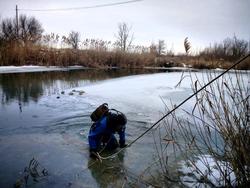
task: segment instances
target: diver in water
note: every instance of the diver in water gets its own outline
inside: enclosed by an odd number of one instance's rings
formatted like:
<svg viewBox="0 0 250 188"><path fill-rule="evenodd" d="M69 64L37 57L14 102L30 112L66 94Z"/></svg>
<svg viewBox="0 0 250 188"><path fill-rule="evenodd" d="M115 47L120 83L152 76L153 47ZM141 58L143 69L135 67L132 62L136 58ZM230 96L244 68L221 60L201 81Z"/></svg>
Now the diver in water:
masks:
<svg viewBox="0 0 250 188"><path fill-rule="evenodd" d="M114 150L118 147L122 148L126 147L125 140L125 126L127 122L127 120L126 116L122 113L118 111L113 109L109 110L107 106L107 104L104 104L100 106L91 114L91 118L94 122L90 129L88 137L89 144L90 156L95 158L97 156L96 153L102 149L104 149L110 151ZM116 132L119 136L119 143L117 140L115 136Z"/></svg>

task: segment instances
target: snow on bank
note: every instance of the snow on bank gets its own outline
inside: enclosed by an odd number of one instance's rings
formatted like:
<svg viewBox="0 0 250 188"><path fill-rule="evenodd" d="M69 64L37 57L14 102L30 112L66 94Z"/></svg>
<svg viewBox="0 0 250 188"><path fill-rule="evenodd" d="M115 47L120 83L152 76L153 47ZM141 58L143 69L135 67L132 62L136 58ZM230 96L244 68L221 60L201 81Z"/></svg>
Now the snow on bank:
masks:
<svg viewBox="0 0 250 188"><path fill-rule="evenodd" d="M25 66L0 66L0 74L9 73L15 73L34 72L55 71L64 71L80 69L89 69L89 68L81 66L70 66L66 67L52 66L39 66L31 65L27 65ZM167 68L161 67L144 67L144 69L164 70L179 71L186 71L199 72L204 70L202 70L196 69L188 67L171 67ZM226 70L222 69L216 68L218 69L212 69L209 71L222 72ZM244 73L250 73L250 70L237 70L237 71L237 72ZM231 72L235 72L236 70L231 70L229 71ZM112 67L112 69L117 69L117 67Z"/></svg>
<svg viewBox="0 0 250 188"><path fill-rule="evenodd" d="M54 71L65 71L79 69L89 69L89 68L81 66L70 66L66 67L52 66L40 66L30 65L27 65L23 66L0 66L0 74L7 73L18 73L31 72L35 72ZM195 69L180 67L173 67L169 68L159 67L144 67L144 69L164 70L181 71L198 71ZM118 69L118 67L110 67L113 69Z"/></svg>
<svg viewBox="0 0 250 188"><path fill-rule="evenodd" d="M216 161L212 156L208 155L200 155L195 162L191 161L181 162L181 167L180 171L183 175L181 178L182 182L188 187L208 187L206 186L210 184L205 184L206 179L211 182L214 186L218 187L222 187L225 186L225 178L230 181L231 185L236 186L235 184L236 178L231 166L228 162L222 161Z"/></svg>
<svg viewBox="0 0 250 188"><path fill-rule="evenodd" d="M60 67L58 66L47 66L49 67L43 66L37 66L31 65L29 66L0 66L0 74L7 73L14 73L31 72L36 72L53 71L65 71L79 69L85 69L85 67L79 66Z"/></svg>

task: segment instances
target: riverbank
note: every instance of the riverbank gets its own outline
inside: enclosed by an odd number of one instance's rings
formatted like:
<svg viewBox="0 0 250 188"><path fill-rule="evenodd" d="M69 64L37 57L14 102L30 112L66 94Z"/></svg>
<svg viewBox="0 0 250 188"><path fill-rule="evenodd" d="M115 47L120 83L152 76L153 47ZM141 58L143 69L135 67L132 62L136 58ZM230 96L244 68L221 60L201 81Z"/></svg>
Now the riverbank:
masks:
<svg viewBox="0 0 250 188"><path fill-rule="evenodd" d="M66 67L79 66L93 68L110 68L114 67L125 68L132 68L155 67L165 68L178 67L186 68L205 69L214 69L218 68L225 69L229 67L240 58L235 58L229 59L217 57L210 55L178 55L172 54L158 55L152 52L128 52L103 50L79 49L72 49L68 48L62 49L48 48L43 46L30 44L29 46L23 46L15 44L8 44L7 46L0 48L0 66L25 66L29 65L40 66L47 66ZM242 70L250 70L250 57L235 68Z"/></svg>
<svg viewBox="0 0 250 188"><path fill-rule="evenodd" d="M66 67L54 66L42 66L30 65L26 65L24 66L0 66L0 74L9 73L17 73L34 72L38 72L57 71L61 71L80 70L84 70L97 69L95 68L80 66L70 66ZM144 70L142 69L151 70L162 70L181 71L196 71L197 69L190 68L186 67L172 67L168 68L162 67L145 67L141 68L133 68L135 69L139 69ZM116 67L113 67L109 68L97 68L101 70L110 69L122 69L117 67Z"/></svg>
<svg viewBox="0 0 250 188"><path fill-rule="evenodd" d="M39 72L45 72L62 71L81 70L90 70L92 69L99 70L97 69L102 70L109 69L107 70L119 69L123 69L121 68L116 67L106 68L95 68L80 66L70 66L66 67L56 66L44 66L30 65L27 65L23 66L0 66L0 74L17 73ZM153 70L158 71L156 70L163 71L188 71L197 72L201 70L202 69L198 69L185 66L186 67L154 67L146 66L148 67L138 68L132 68L135 70ZM211 69L214 70L216 72L221 72L227 69L215 68L217 69ZM250 70L237 70L237 72L246 72L250 71ZM236 70L232 70L230 71L234 71Z"/></svg>

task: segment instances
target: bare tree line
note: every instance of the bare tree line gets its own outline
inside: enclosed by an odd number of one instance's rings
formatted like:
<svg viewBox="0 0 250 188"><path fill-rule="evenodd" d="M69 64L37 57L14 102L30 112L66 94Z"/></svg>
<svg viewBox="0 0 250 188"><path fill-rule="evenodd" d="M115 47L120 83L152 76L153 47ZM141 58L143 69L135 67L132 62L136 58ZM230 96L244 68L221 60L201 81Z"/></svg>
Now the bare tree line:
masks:
<svg viewBox="0 0 250 188"><path fill-rule="evenodd" d="M68 49L78 50L78 53L87 53L83 50L91 50L99 53L102 52L115 52L141 55L140 60L144 60L146 62L134 62L133 58L129 61L142 66L146 65L161 66L183 66L183 64L191 64L191 66L210 68L216 67L216 63L211 64L210 62L216 60L220 60L232 62L249 52L250 42L233 36L233 38L227 38L219 43L215 43L206 48L195 55L192 55L191 48L191 42L187 37L184 39L183 46L186 53L186 59L183 59L183 55L175 55L175 53L172 49L168 50L166 41L159 39L156 43L152 42L150 46L138 45L134 44L134 34L132 30L132 26L124 22L118 24L116 34L114 34L114 42L107 40L88 38L83 39L79 31L71 31L67 36L60 36L54 33L44 34L44 30L41 23L35 18L24 15L20 15L18 21L14 18L10 18L2 19L0 26L0 57L1 65L6 64L24 64L26 60L24 59L29 59L28 48L33 48L29 50L38 53L50 50L51 52L46 56L51 56L51 53L55 53L52 57L53 57ZM120 58L120 56L111 56L115 60L126 62ZM44 64L46 58L42 58L39 64ZM102 53L103 59L107 58L108 54ZM16 57L9 57L9 53L11 56L16 55L18 60L14 60ZM95 63L99 64L101 62L94 59ZM34 63L37 59L28 61ZM86 58L86 55L82 55L81 58ZM69 57L65 59L71 60L73 58ZM23 46L27 50L21 49ZM6 54L7 47L9 49ZM40 56L35 54L32 56ZM47 62L46 65L50 63L51 62ZM61 52L57 51L61 49Z"/></svg>
<svg viewBox="0 0 250 188"><path fill-rule="evenodd" d="M231 38L229 38L229 37L223 40L222 42L213 44L213 45L204 49L200 54L202 56L218 58L221 58L227 60L236 60L250 52L250 42L249 42L245 40L237 38L235 35Z"/></svg>

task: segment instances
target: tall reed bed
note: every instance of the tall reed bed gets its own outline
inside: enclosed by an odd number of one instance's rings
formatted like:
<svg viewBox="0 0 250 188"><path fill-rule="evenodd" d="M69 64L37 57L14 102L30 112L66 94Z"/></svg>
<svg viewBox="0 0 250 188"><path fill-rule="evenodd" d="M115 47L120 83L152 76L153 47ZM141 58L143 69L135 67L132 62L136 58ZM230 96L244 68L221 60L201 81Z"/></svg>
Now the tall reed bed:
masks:
<svg viewBox="0 0 250 188"><path fill-rule="evenodd" d="M235 71L216 81L200 93L195 96L194 104L192 110L184 109L180 112L173 113L172 116L165 120L159 128L154 131L156 153L155 158L159 175L157 179L159 185L170 185L174 183L178 185L193 187L249 187L250 183L250 87L249 72L241 72ZM192 80L193 92L195 92L216 74L207 73L202 79L192 75L186 75L185 79L189 78ZM170 106L166 105L166 110L169 110Z"/></svg>
<svg viewBox="0 0 250 188"><path fill-rule="evenodd" d="M79 65L89 67L100 67L104 68L111 67L141 67L155 63L154 62L154 55L147 53L143 54L118 51L108 51L88 49L80 49L60 48L62 49L54 48L49 48L45 46L32 44L26 45L24 46L17 43L9 43L0 48L0 65L3 66L14 65L18 66L25 65L31 65L54 66L66 66Z"/></svg>

